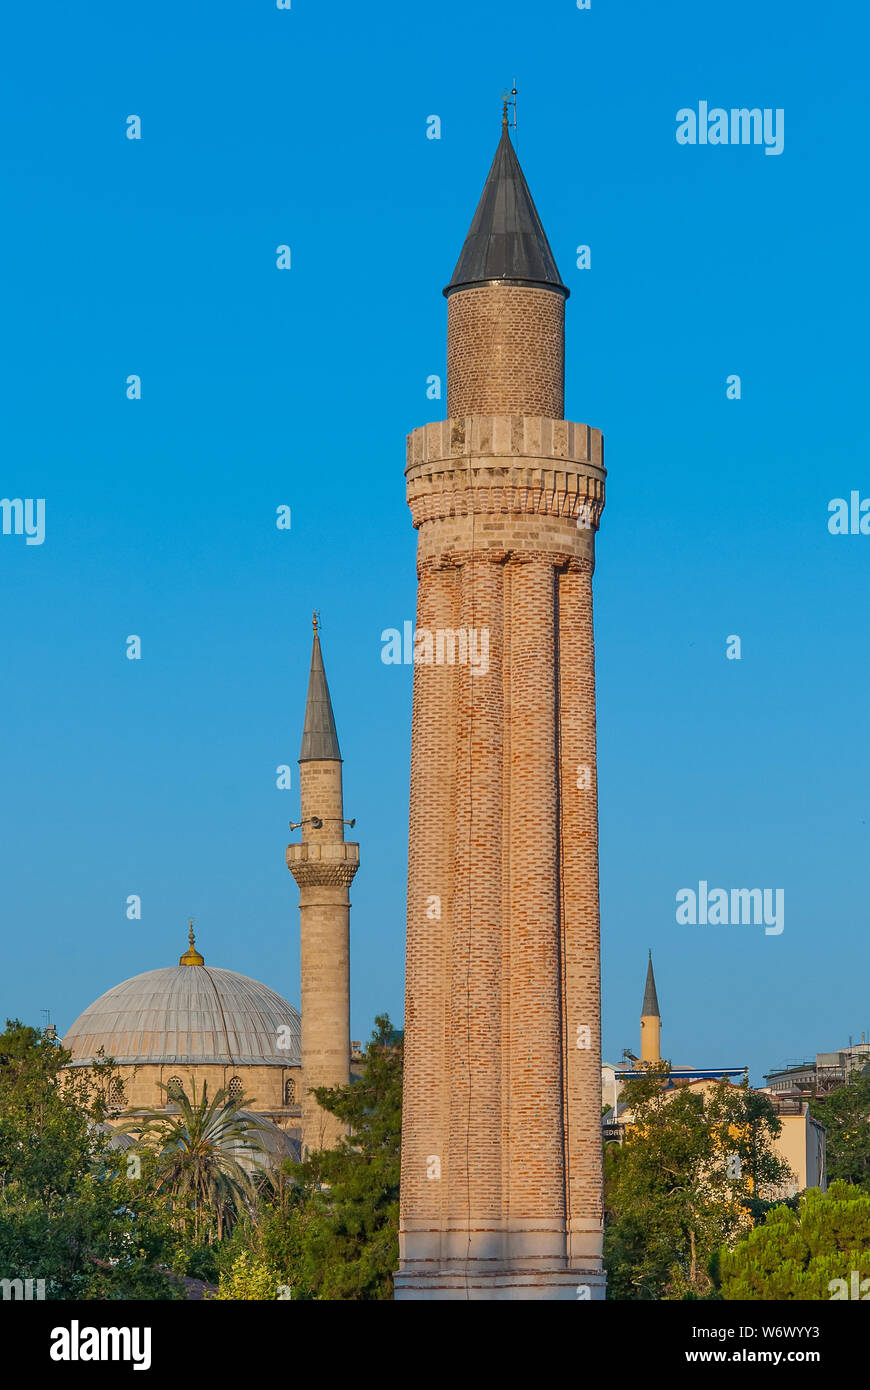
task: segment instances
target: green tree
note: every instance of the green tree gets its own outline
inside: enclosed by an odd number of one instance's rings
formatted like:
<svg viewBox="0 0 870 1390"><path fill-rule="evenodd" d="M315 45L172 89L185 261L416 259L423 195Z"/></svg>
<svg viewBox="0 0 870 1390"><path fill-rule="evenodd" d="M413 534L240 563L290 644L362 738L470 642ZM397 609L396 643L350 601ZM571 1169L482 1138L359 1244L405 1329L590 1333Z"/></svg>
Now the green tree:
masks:
<svg viewBox="0 0 870 1390"><path fill-rule="evenodd" d="M257 1270L268 1269L273 1290L283 1285L296 1300L391 1300L393 1274L398 1262L398 1208L400 1165L402 1082L402 1043L385 1014L375 1019L375 1030L367 1046L361 1078L346 1086L314 1090L319 1105L348 1124L351 1133L334 1149L310 1153L304 1162L284 1165L290 1183L275 1182L262 1192L259 1218L236 1229L221 1278L221 1289L230 1288L238 1275L233 1266L236 1243L253 1253L250 1286L257 1288Z"/></svg>
<svg viewBox="0 0 870 1390"><path fill-rule="evenodd" d="M171 1232L159 1206L130 1172L125 1155L110 1148L111 1133L105 1125L104 1081L113 1066L110 1059L98 1066L96 1077L88 1070L63 1070L71 1055L41 1031L9 1019L0 1038L0 1278L44 1279L47 1299L164 1299L182 1296L161 1265L171 1247Z"/></svg>
<svg viewBox="0 0 870 1390"><path fill-rule="evenodd" d="M366 1048L363 1073L359 1080L345 1087L314 1089L318 1104L350 1126L350 1134L336 1149L316 1151L292 1170L300 1186L298 1277L287 1280L301 1296L347 1300L380 1300L393 1298L392 1276L398 1264L398 1215L400 1164L403 1050L387 1015L377 1016L373 1035Z"/></svg>
<svg viewBox="0 0 870 1390"><path fill-rule="evenodd" d="M810 1102L811 1114L827 1128L827 1170L830 1181L841 1179L870 1191L870 1076L860 1075L837 1087L824 1097L816 1096Z"/></svg>
<svg viewBox="0 0 870 1390"><path fill-rule="evenodd" d="M605 1154L605 1254L610 1298L652 1300L707 1297L713 1288L707 1267L712 1254L770 1206L759 1197L763 1190L780 1185L790 1176L788 1166L776 1155L771 1143L782 1127L769 1099L742 1083L737 1087L723 1080L705 1092L691 1088L665 1089L666 1070L628 1080L622 1096L633 1117L622 1146L608 1145Z"/></svg>
<svg viewBox="0 0 870 1390"><path fill-rule="evenodd" d="M138 1134L136 1149L149 1158L148 1173L153 1192L164 1201L182 1230L191 1225L193 1242L220 1240L242 1213L256 1207L257 1193L255 1182L239 1161L241 1156L264 1152L256 1137L257 1124L241 1112L252 1098L231 1098L225 1088L219 1089L210 1101L206 1082L199 1097L194 1079L190 1098L183 1087L173 1089L171 1096L178 1113L156 1108L129 1114L124 1127ZM168 1096L168 1086L158 1083Z"/></svg>
<svg viewBox="0 0 870 1390"><path fill-rule="evenodd" d="M213 1299L223 1301L264 1301L277 1299L277 1285L275 1277L267 1264L262 1260L258 1260L250 1251L243 1251L235 1256L228 1269L221 1273L218 1290L209 1296Z"/></svg>
<svg viewBox="0 0 870 1390"><path fill-rule="evenodd" d="M743 1235L732 1249L722 1249L712 1267L715 1282L725 1300L825 1300L855 1297L870 1298L870 1194L843 1181L836 1181L825 1194L818 1189L809 1189L800 1197L797 1211L781 1204L768 1212L763 1223ZM867 1280L866 1288L859 1292L861 1282Z"/></svg>

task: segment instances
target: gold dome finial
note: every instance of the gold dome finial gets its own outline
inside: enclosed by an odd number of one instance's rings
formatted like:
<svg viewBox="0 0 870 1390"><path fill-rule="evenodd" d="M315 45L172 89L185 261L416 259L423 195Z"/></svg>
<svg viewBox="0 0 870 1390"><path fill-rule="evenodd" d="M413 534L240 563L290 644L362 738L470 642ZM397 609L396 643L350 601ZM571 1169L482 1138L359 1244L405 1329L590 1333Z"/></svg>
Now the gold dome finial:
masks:
<svg viewBox="0 0 870 1390"><path fill-rule="evenodd" d="M179 959L179 965L189 965L200 966L204 965L204 958L195 948L194 923L194 919L188 919L189 925L189 948Z"/></svg>
<svg viewBox="0 0 870 1390"><path fill-rule="evenodd" d="M319 615L317 610L314 610L312 614L312 620L313 630L316 635L318 631L319 621Z"/></svg>

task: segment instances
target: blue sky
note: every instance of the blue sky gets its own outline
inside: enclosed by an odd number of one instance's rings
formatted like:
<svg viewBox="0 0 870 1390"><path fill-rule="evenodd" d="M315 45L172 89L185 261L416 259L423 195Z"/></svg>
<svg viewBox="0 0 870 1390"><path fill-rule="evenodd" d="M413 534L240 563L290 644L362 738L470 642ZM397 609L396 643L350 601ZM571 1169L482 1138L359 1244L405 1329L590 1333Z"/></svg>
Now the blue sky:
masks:
<svg viewBox="0 0 870 1390"><path fill-rule="evenodd" d="M321 609L324 654L345 762L346 815L356 817L363 864L352 891L352 1036L365 1037L378 1010L401 1019L411 670L381 663L380 631L414 617L416 541L404 499L404 434L444 411L426 396L426 377L445 373L445 285L453 269L498 139L501 89L519 86L518 152L571 297L567 311L566 415L605 430L609 477L596 574L605 1055L636 1047L647 949L654 949L666 1056L695 1065L768 1067L869 1034L867 881L870 798L866 728L870 537L828 534L828 500L870 490L866 396L866 15L855 5L738 1L726 7L560 0L422 6L292 2L71 6L51 0L7 20L2 110L4 312L0 496L46 498L45 544L2 535L1 1012L39 1022L46 1006L61 1029L113 982L178 959L192 913L206 961L254 975L298 1002L298 895L282 858L299 800L296 771L314 607ZM677 926L674 895L699 883L785 889L785 929ZM700 103L784 109L784 149L677 145L675 112ZM294 789L276 790L275 767L293 764ZM142 636L142 661L124 658L129 633ZM127 115L142 117L142 140L125 139ZM742 637L742 660L725 660L728 635ZM741 375L742 399L726 400L726 376ZM142 376L142 400L125 399L129 374ZM142 921L125 918L130 893L142 896ZM291 245L292 270L275 269L278 245ZM577 245L591 246L591 270L575 268ZM274 527L280 504L292 507L291 531ZM425 138L434 113L443 138Z"/></svg>

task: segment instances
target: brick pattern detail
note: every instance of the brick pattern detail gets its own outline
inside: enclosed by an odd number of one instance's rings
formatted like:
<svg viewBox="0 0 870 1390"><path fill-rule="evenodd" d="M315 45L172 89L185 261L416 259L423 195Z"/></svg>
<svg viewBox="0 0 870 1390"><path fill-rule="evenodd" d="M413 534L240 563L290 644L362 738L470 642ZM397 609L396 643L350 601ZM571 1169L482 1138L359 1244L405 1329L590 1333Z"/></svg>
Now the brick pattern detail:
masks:
<svg viewBox="0 0 870 1390"><path fill-rule="evenodd" d="M501 788L503 724L501 694L503 574L501 565L469 562L460 571L458 626L467 630L485 628L490 632L490 664L488 676L472 675L469 664L457 667L454 713L456 731L453 862L451 974L450 1119L448 1146L448 1219L461 1224L469 1212L499 1213L502 1207L501 1131L502 1127L502 1032L501 999L502 913L501 875L503 847Z"/></svg>
<svg viewBox="0 0 870 1390"><path fill-rule="evenodd" d="M448 416L506 413L560 419L564 412L564 296L549 290L505 284L490 284L453 292L448 299Z"/></svg>
<svg viewBox="0 0 870 1390"><path fill-rule="evenodd" d="M452 1025L449 1003L453 873L453 845L447 822L439 818L454 801L456 784L456 727L453 717L456 698L457 667L429 666L427 680L413 679L413 719L414 734L411 757L410 842L420 848L409 856L405 1022L405 1076L413 1078L413 1126L404 1129L401 1156L403 1190L414 1193L414 1213L429 1228L440 1229L445 1195L448 1188L446 1138L448 1134L451 1074L444 1061L449 1054ZM417 627L428 630L456 628L457 570L430 567L420 571L418 588ZM442 1167L441 1180L427 1177L433 1157Z"/></svg>
<svg viewBox="0 0 870 1390"><path fill-rule="evenodd" d="M603 1156L600 1132L601 1100L601 1041L596 714L591 568L577 565L557 573L559 778L561 810L559 847L562 939L562 974L565 1064L565 1136L569 1257L580 1260L598 1245L603 1219Z"/></svg>
<svg viewBox="0 0 870 1390"><path fill-rule="evenodd" d="M510 890L511 949L510 1126L510 1185L511 1217L564 1220L564 1158L562 1100L562 1011L559 998L559 936L557 863L558 808L556 779L554 569L545 559L531 558L512 565L511 703L514 714L511 745Z"/></svg>

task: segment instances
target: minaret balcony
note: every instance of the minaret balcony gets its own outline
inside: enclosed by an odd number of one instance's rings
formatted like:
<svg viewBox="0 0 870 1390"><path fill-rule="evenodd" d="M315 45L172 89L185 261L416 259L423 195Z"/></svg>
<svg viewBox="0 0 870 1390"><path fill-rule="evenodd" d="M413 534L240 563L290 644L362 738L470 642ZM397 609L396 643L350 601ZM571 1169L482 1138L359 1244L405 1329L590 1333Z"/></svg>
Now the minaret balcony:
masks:
<svg viewBox="0 0 870 1390"><path fill-rule="evenodd" d="M288 867L296 863L304 863L327 862L359 865L359 843L340 841L324 841L290 844L287 849L287 861Z"/></svg>
<svg viewBox="0 0 870 1390"><path fill-rule="evenodd" d="M318 886L349 887L359 867L359 843L345 841L327 842L291 844L287 847L286 858L287 866L301 888L305 886Z"/></svg>

